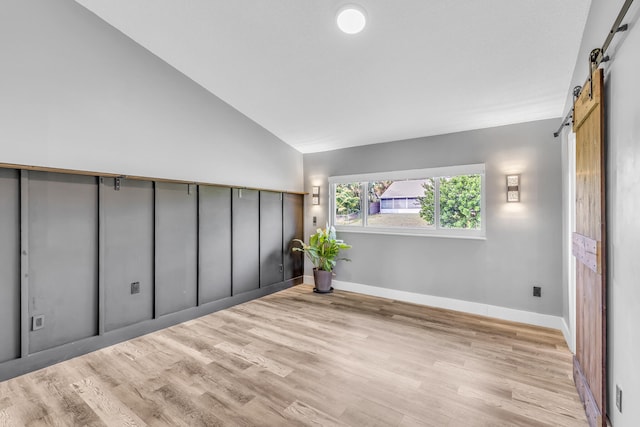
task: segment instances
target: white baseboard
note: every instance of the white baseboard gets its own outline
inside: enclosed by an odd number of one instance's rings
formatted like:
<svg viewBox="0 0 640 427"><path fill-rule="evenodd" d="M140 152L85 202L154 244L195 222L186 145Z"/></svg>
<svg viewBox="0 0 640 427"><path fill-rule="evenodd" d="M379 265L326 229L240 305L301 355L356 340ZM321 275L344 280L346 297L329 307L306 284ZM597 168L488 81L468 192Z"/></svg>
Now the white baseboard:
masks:
<svg viewBox="0 0 640 427"><path fill-rule="evenodd" d="M570 334L566 323L562 317L480 303L397 290L343 281L333 280L333 287L336 289L412 303L464 312L500 319L556 329L561 330L568 344ZM304 283L313 284L313 276L304 276Z"/></svg>
<svg viewBox="0 0 640 427"><path fill-rule="evenodd" d="M570 329L564 317L561 317L561 327L560 329L562 332L568 347L569 347L570 351L575 354L575 350L572 339Z"/></svg>

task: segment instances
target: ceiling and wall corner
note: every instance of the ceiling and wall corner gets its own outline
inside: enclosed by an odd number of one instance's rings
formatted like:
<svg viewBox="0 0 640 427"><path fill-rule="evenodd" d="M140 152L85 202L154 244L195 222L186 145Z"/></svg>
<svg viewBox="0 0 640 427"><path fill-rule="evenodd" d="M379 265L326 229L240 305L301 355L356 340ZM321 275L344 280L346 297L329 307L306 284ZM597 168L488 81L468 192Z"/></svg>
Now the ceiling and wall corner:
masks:
<svg viewBox="0 0 640 427"><path fill-rule="evenodd" d="M590 0L534 0L519 1L503 0L446 2L363 0L358 3L366 10L368 25L361 34L345 35L336 26L335 17L346 1L281 0L276 2L192 0L186 3L167 0L75 0L144 47L301 152L306 153L552 118L561 117L589 7Z"/></svg>

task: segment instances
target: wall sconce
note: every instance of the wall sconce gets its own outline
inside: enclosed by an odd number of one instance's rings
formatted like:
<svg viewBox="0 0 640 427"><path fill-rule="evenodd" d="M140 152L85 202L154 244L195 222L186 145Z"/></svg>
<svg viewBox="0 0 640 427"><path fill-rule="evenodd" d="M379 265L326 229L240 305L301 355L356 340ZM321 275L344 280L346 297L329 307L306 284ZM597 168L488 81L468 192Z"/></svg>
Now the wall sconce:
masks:
<svg viewBox="0 0 640 427"><path fill-rule="evenodd" d="M320 203L319 195L320 193L320 187L318 186L313 186L312 189L312 204L315 205L319 205Z"/></svg>
<svg viewBox="0 0 640 427"><path fill-rule="evenodd" d="M515 175L506 175L507 189L507 202L520 202L520 190L519 192L520 175L519 174Z"/></svg>

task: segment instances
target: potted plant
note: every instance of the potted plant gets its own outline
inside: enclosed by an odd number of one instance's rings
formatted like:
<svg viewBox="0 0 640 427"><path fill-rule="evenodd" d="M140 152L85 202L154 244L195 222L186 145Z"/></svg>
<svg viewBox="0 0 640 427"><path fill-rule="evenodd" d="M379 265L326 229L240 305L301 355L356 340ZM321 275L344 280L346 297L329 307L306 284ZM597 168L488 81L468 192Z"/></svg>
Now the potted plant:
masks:
<svg viewBox="0 0 640 427"><path fill-rule="evenodd" d="M327 293L333 290L331 286L333 271L338 260L350 261L350 259L344 258L338 258L340 250L352 248L351 246L336 238L336 231L334 227L327 225L324 230L319 228L315 234L310 237L309 244L304 243L302 240L297 239L293 240L301 245L301 247L294 247L293 251L303 252L313 264L314 279L315 285L314 292L321 293Z"/></svg>

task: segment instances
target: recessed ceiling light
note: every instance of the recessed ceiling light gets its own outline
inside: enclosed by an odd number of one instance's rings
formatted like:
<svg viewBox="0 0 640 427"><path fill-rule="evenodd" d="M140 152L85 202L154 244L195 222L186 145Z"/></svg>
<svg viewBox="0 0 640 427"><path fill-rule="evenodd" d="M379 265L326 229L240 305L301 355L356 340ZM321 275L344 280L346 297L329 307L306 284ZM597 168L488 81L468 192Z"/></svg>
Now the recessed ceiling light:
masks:
<svg viewBox="0 0 640 427"><path fill-rule="evenodd" d="M366 17L364 11L360 6L350 5L340 9L337 15L337 24L341 31L347 34L356 34L362 31L366 24Z"/></svg>

